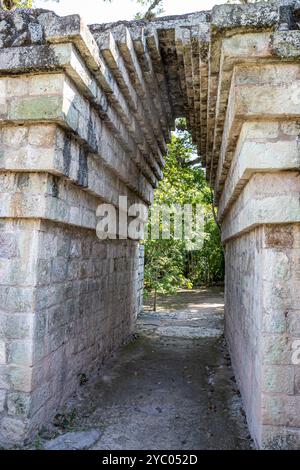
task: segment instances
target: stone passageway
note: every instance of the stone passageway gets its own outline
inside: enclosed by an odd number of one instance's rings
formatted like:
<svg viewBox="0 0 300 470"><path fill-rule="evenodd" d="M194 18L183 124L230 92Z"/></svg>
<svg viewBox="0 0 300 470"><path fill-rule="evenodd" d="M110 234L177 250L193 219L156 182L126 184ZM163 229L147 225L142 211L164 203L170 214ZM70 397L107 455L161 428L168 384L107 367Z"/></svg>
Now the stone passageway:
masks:
<svg viewBox="0 0 300 470"><path fill-rule="evenodd" d="M42 434L37 445L51 449L85 448L107 450L129 450L144 449L162 450L185 449L193 450L204 449L249 449L252 445L245 420L242 402L235 383L223 337L223 297L220 291L197 290L181 293L177 296L160 302L158 312L146 312L139 317L136 337L131 343L125 346L104 364L99 379L83 384L80 394L70 400L65 410L58 416L52 431ZM55 433L62 436L53 438Z"/></svg>

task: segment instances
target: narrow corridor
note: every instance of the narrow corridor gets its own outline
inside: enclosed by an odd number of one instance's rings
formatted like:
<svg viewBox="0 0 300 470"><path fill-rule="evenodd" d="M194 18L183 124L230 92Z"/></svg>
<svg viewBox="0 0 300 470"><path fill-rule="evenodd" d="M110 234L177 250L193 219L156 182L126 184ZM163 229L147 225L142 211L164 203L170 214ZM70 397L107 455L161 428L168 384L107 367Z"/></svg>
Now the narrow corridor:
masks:
<svg viewBox="0 0 300 470"><path fill-rule="evenodd" d="M241 398L237 389L223 339L223 301L222 292L215 290L199 290L182 293L159 304L158 313L146 312L139 317L136 338L105 363L100 377L93 383L85 383L80 392L68 405L65 415L67 425L61 433L88 431L87 436L93 431L94 438L85 446L92 449L111 450L133 450L146 449L161 450L186 449L190 450L213 449L250 449L252 444L245 421ZM57 440L42 441L42 445L48 448L68 448L67 439L63 443L61 437ZM84 447L80 443L75 448ZM69 444L70 449L75 444Z"/></svg>

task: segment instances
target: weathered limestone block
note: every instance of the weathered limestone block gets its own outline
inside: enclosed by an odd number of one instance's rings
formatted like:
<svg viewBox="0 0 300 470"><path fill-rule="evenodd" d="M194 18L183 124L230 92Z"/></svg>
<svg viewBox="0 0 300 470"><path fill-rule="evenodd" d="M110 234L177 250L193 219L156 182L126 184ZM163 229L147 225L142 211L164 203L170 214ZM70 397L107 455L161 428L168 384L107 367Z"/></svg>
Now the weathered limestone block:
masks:
<svg viewBox="0 0 300 470"><path fill-rule="evenodd" d="M1 439L4 443L30 437L43 424L53 417L56 410L79 384L81 375L89 376L101 366L101 358L107 355L112 346L116 347L130 334L135 317L138 311L138 303L131 294L138 278L137 270L139 254L137 244L129 241L100 242L92 230L68 228L47 222L28 222L9 222L1 224L1 239L10 236L10 249L2 253L0 262L1 270L6 269L5 278L1 276L2 281L0 293L2 309L0 314L1 328L1 399L6 401L7 416L1 419ZM15 262L7 264L4 255ZM19 423L21 428L15 433Z"/></svg>
<svg viewBox="0 0 300 470"><path fill-rule="evenodd" d="M299 261L300 247L299 242L300 224L279 226L266 226L263 241L263 264L264 268L263 287L266 294L262 302L263 313L262 364L262 376L264 381L262 388L262 420L263 428L262 441L265 448L298 448L300 441L299 422L300 410L300 397L295 384L300 367L293 362L293 342L300 339L298 327L294 328L295 324L299 322L299 291L297 287L299 280ZM268 371L272 382L267 383Z"/></svg>

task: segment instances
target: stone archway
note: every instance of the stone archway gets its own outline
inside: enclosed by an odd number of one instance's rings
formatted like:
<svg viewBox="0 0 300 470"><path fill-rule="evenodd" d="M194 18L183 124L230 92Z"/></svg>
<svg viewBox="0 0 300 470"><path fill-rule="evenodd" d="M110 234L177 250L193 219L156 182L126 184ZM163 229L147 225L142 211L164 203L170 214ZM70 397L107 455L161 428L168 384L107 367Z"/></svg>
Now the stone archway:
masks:
<svg viewBox="0 0 300 470"><path fill-rule="evenodd" d="M185 116L215 192L226 250L226 334L236 374L245 404L249 426L257 445L262 448L300 448L300 373L296 348L300 333L299 306L299 156L298 141L300 116L299 33L293 5L272 5L218 6L211 11L176 17L160 18L154 21L85 26L77 15L62 18L43 10L1 13L0 85L1 119L0 295L1 301L0 324L0 433L2 441L20 442L31 436L52 417L59 405L76 389L81 371L94 370L104 356L130 333L138 310L140 262L137 242L129 240L99 241L95 233L95 208L103 201L118 205L118 195L126 195L131 203L142 202L150 205L157 182L162 176L167 142L176 116Z"/></svg>

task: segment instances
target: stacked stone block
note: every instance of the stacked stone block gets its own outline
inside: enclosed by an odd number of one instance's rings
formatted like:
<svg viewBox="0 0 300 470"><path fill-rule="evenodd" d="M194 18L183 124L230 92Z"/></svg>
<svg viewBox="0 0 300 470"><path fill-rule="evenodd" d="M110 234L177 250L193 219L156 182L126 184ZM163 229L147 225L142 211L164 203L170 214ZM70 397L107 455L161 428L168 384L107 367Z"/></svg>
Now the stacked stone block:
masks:
<svg viewBox="0 0 300 470"><path fill-rule="evenodd" d="M143 300L144 280L144 272L145 252L145 248L142 244L139 249L138 271L138 311L141 313L143 310Z"/></svg>
<svg viewBox="0 0 300 470"><path fill-rule="evenodd" d="M83 377L89 378L98 371L104 358L130 335L138 310L138 305L133 295L137 281L138 247L136 243L125 241L116 243L112 241L100 242L95 235L94 230L67 227L50 222L30 220L1 224L1 246L7 247L1 253L1 270L7 285L1 285L1 413L1 439L4 444L21 441L32 436L40 429L41 423L48 423L59 408L79 385Z"/></svg>

